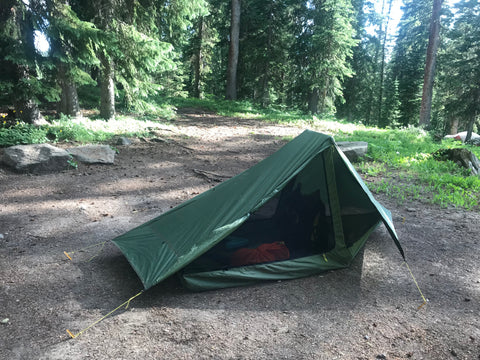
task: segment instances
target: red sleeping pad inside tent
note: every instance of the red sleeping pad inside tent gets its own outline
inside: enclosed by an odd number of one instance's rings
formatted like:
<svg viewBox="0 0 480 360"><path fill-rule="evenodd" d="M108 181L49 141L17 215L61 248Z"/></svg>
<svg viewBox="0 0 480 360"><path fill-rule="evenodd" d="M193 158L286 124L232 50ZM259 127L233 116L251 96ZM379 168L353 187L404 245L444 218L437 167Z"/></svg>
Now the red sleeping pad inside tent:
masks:
<svg viewBox="0 0 480 360"><path fill-rule="evenodd" d="M289 259L290 254L288 249L283 242L275 242L273 243L269 243L263 244L257 247L252 249L248 248L242 248L234 252L231 258L231 265L235 267L240 266L250 265L267 262L283 260Z"/></svg>

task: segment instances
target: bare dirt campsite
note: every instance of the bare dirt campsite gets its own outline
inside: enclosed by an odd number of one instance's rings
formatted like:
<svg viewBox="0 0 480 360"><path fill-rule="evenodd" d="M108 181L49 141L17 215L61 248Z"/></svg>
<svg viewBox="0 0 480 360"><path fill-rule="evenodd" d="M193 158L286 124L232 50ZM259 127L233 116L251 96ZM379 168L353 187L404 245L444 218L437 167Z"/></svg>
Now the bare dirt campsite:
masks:
<svg viewBox="0 0 480 360"><path fill-rule="evenodd" d="M160 130L150 139L138 139L128 146L119 146L114 165L78 165L77 169L42 175L18 174L5 167L0 167L0 359L480 359L480 213L452 208L443 208L418 201L400 204L379 193L376 198L390 210L409 264L428 303L418 310L423 300L396 247L383 226L378 228L349 268L291 281L269 282L252 286L195 293L183 289L175 276L149 290L74 339L65 330L77 334L142 290L142 284L125 258L109 240L161 214L188 199L243 171L274 152L304 129L299 127L270 124L253 120L227 118L188 108L176 121ZM70 261L64 254L65 250L72 256ZM104 246L89 247L104 242Z"/></svg>

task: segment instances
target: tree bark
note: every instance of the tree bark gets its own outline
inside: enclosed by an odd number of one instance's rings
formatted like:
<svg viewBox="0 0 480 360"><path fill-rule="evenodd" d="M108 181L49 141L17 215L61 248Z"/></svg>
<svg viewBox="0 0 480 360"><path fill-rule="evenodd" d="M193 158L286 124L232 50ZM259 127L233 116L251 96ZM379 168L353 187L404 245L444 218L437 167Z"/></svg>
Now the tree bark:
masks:
<svg viewBox="0 0 480 360"><path fill-rule="evenodd" d="M239 52L240 19L241 5L241 0L231 0L231 16L230 39L229 53L227 73L226 96L226 100L237 100L237 72Z"/></svg>
<svg viewBox="0 0 480 360"><path fill-rule="evenodd" d="M263 107L267 107L270 103L270 91L269 87L270 83L270 56L266 56L265 59L263 74L261 78L261 103ZM272 50L273 34L273 21L272 17L273 9L270 8L269 14L269 23L267 37L267 41L266 54L270 54Z"/></svg>
<svg viewBox="0 0 480 360"><path fill-rule="evenodd" d="M467 125L467 134L465 140L465 142L467 142L471 139L473 131L473 127L477 116L476 111L470 119Z"/></svg>
<svg viewBox="0 0 480 360"><path fill-rule="evenodd" d="M193 96L197 98L203 98L202 86L201 85L202 79L203 57L202 47L203 43L203 39L205 28L205 23L203 17L200 17L198 27L198 40L194 63L194 79L193 92Z"/></svg>
<svg viewBox="0 0 480 360"><path fill-rule="evenodd" d="M308 106L309 110L310 113L314 115L318 113L318 105L320 97L320 93L318 88L314 88L316 89L313 89L311 94L310 95Z"/></svg>
<svg viewBox="0 0 480 360"><path fill-rule="evenodd" d="M388 33L388 28L390 20L392 6L393 0L389 0L388 7L388 11L386 15L387 17L385 26L385 30L383 34L382 50L382 55L381 60L379 77L380 77L379 86L378 113L377 125L383 125L382 116L383 99L383 95L384 91L383 91L385 72L386 45ZM382 10L382 16L383 14L383 8Z"/></svg>
<svg viewBox="0 0 480 360"><path fill-rule="evenodd" d="M440 19L441 6L443 0L434 0L433 4L429 35L429 40L426 59L422 97L419 122L419 126L428 128L430 124L433 90L434 78L435 74L436 56L439 43Z"/></svg>
<svg viewBox="0 0 480 360"><path fill-rule="evenodd" d="M22 121L26 123L37 125L43 125L45 122L45 120L41 114L37 104L31 99L16 99L14 105L16 112L16 117Z"/></svg>
<svg viewBox="0 0 480 360"><path fill-rule="evenodd" d="M115 97L114 74L114 63L105 52L108 49L100 49L99 55L100 65L100 117L108 121L109 120L114 119L115 113ZM114 11L116 6L120 6L113 0L98 0L95 4L97 16L96 23L99 28L106 32L110 31L111 29L114 18Z"/></svg>
<svg viewBox="0 0 480 360"><path fill-rule="evenodd" d="M61 89L61 97L59 102L57 108L58 113L62 113L69 116L78 116L80 112L80 108L76 85L72 81L68 79L66 72L66 64L59 64L58 69L58 83Z"/></svg>
<svg viewBox="0 0 480 360"><path fill-rule="evenodd" d="M449 134L452 135L456 134L458 133L459 119L457 118L452 118L450 122L450 127Z"/></svg>
<svg viewBox="0 0 480 360"><path fill-rule="evenodd" d="M101 94L100 113L100 117L108 121L114 119L115 113L115 98L114 75L113 62L104 55L100 56L101 65L100 86Z"/></svg>

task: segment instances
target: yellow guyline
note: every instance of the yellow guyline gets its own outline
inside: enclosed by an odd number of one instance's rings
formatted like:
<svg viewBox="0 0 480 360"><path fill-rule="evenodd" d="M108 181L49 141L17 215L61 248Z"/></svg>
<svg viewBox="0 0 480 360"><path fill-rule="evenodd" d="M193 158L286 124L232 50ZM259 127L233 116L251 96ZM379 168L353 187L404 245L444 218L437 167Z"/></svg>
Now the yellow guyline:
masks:
<svg viewBox="0 0 480 360"><path fill-rule="evenodd" d="M420 294L423 301L423 303L416 309L419 310L423 307L423 306L427 304L428 301L423 294L412 272L407 262L406 261L404 262L406 266L409 271L412 278Z"/></svg>
<svg viewBox="0 0 480 360"><path fill-rule="evenodd" d="M107 314L90 325L86 328L75 334L73 334L69 329L65 329L72 339L77 337L92 327L106 318L125 305L125 310L128 309L130 302L135 298L142 294L144 289L137 294L132 297L122 304ZM74 253L83 251L94 247L101 246L101 247L94 256L91 257L87 262L91 261L94 258L99 255L99 254L103 249L105 245L106 241L100 243L94 244L78 250L74 251L69 251L71 252L64 251L65 256L72 261L73 261L72 257Z"/></svg>
<svg viewBox="0 0 480 360"><path fill-rule="evenodd" d="M116 308L108 313L107 314L76 334L74 334L68 329L66 329L66 332L72 337L70 338L75 338L77 337L92 327L106 318L125 305L125 310L128 309L130 302L135 298L142 294L144 290L143 290L138 293Z"/></svg>
<svg viewBox="0 0 480 360"><path fill-rule="evenodd" d="M65 256L72 261L73 261L72 257L71 257L74 253L83 251L94 247L101 246L97 253L88 260L85 262L88 262L92 260L94 258L99 255L99 254L103 249L107 241L106 241L99 243L88 246L75 251L69 251L71 252L64 251Z"/></svg>

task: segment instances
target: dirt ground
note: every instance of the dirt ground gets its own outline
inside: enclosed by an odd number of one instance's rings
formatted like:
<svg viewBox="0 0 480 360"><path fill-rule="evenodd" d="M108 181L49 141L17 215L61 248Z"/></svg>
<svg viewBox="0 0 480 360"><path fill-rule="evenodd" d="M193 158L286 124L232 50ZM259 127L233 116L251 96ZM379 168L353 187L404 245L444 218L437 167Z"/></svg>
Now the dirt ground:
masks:
<svg viewBox="0 0 480 360"><path fill-rule="evenodd" d="M263 283L254 286L196 293L183 289L176 277L168 279L133 300L127 310L122 308L73 340L65 329L78 333L139 292L143 287L130 265L110 240L217 184L216 180L236 175L279 149L286 141L284 137L299 134L303 128L270 124L257 121L225 118L193 109L185 109L178 120L157 132L157 141L137 141L129 146L119 146L114 165L83 165L61 173L40 175L17 174L0 167L0 359L480 359L480 214L452 208L448 210L416 201L399 205L385 196L376 195L377 199L392 211L395 225L412 271L429 303L419 310L422 299L392 240L383 226L374 232L364 249L349 268L297 280ZM96 247L78 250L105 241L103 249ZM63 251L71 253L73 261L67 259Z"/></svg>

